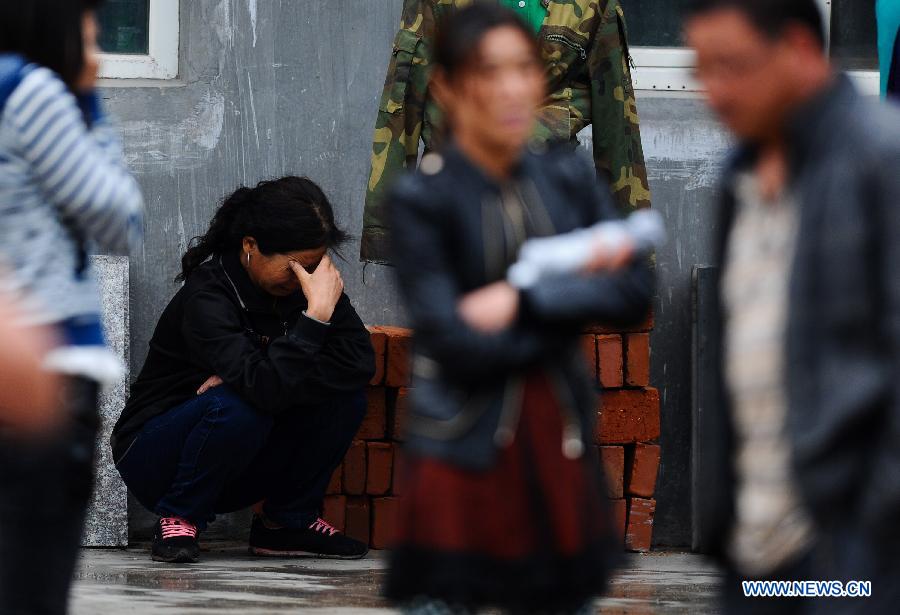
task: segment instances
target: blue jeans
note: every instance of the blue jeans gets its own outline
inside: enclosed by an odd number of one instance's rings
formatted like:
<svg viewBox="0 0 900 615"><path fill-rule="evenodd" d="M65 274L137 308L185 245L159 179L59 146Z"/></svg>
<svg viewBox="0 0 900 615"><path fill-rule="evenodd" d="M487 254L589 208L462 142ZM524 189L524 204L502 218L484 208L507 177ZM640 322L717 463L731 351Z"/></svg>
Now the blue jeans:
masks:
<svg viewBox="0 0 900 615"><path fill-rule="evenodd" d="M240 510L265 500L264 512L270 520L285 527L307 527L318 517L331 475L340 464L361 424L366 411L365 391L336 396L324 404L297 407L277 417L266 416L258 412L226 385L220 385L148 421L116 467L133 495L146 507L160 516L175 516L187 519L202 529L219 514Z"/></svg>

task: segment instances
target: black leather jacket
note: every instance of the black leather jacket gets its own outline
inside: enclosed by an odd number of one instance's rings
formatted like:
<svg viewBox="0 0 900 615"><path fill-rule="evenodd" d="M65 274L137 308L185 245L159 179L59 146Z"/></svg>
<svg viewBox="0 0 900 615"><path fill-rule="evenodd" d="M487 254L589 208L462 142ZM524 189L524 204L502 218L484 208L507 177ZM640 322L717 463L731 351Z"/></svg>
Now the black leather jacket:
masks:
<svg viewBox="0 0 900 615"><path fill-rule="evenodd" d="M500 187L466 159L460 151L451 145L443 155L423 162L423 170L400 179L387 200L392 221L393 261L415 334L414 379L406 447L414 453L436 457L469 468L486 468L492 464L497 448L510 440L517 426L524 378L531 370L542 367L554 386L565 413L565 452L574 457L586 450L598 409L594 388L584 367L577 340L585 325L598 320L623 325L646 317L654 279L646 263L636 263L623 272L612 275L566 275L547 280L522 293L519 320L509 331L486 336L466 326L456 312L457 301L466 293L503 279L516 251L501 212L500 198L502 190L518 190L534 235L551 235L585 227L616 216L608 187L600 185L591 162L567 148L526 152L510 183Z"/></svg>

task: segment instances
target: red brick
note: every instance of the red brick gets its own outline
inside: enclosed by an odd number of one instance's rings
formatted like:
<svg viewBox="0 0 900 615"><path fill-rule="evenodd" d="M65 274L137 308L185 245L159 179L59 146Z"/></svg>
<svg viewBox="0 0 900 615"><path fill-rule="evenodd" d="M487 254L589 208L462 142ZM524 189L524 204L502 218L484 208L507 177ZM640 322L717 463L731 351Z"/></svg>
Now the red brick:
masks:
<svg viewBox="0 0 900 615"><path fill-rule="evenodd" d="M617 499L610 502L612 509L612 517L616 530L616 536L619 547L624 547L626 530L627 512L627 502L623 499Z"/></svg>
<svg viewBox="0 0 900 615"><path fill-rule="evenodd" d="M346 510L347 500L346 496L340 495L330 495L325 497L323 505L323 518L339 530L343 532L346 526Z"/></svg>
<svg viewBox="0 0 900 615"><path fill-rule="evenodd" d="M405 328L377 326L372 329L377 332L384 333L387 337L387 356L385 384L390 387L403 387L411 385L411 350L412 346L411 331Z"/></svg>
<svg viewBox="0 0 900 615"><path fill-rule="evenodd" d="M342 493L342 482L343 466L339 465L335 470L332 476L326 492L327 495L334 495Z"/></svg>
<svg viewBox="0 0 900 615"><path fill-rule="evenodd" d="M384 549L390 547L394 542L396 523L396 517L398 513L398 498L377 498L372 500L372 508L371 547L375 549Z"/></svg>
<svg viewBox="0 0 900 615"><path fill-rule="evenodd" d="M367 481L366 492L371 495L383 495L390 492L393 472L393 445L387 443L369 442L367 449Z"/></svg>
<svg viewBox="0 0 900 615"><path fill-rule="evenodd" d="M592 335L583 335L581 338L583 350L587 367L592 379L596 381L598 376L597 351L597 343L596 336Z"/></svg>
<svg viewBox="0 0 900 615"><path fill-rule="evenodd" d="M626 385L634 387L645 387L649 386L650 374L650 337L648 333L636 333L627 335L625 339L626 355Z"/></svg>
<svg viewBox="0 0 900 615"><path fill-rule="evenodd" d="M626 489L628 494L648 498L654 495L661 454L660 446L655 444L637 443L633 450L629 452L626 476Z"/></svg>
<svg viewBox="0 0 900 615"><path fill-rule="evenodd" d="M345 534L350 537L368 544L370 540L370 506L369 499L365 497L352 497L347 499L347 503L345 515Z"/></svg>
<svg viewBox="0 0 900 615"><path fill-rule="evenodd" d="M394 399L393 410L393 423L391 437L395 440L400 441L404 440L405 427L409 416L409 389L405 388L396 390Z"/></svg>
<svg viewBox="0 0 900 615"><path fill-rule="evenodd" d="M384 389L379 387L369 387L367 390L367 412L356 438L366 440L384 439L386 431L386 423L387 409L386 393Z"/></svg>
<svg viewBox="0 0 900 615"><path fill-rule="evenodd" d="M602 335L597 337L598 354L599 378L602 387L609 389L623 387L623 344L621 335Z"/></svg>
<svg viewBox="0 0 900 615"><path fill-rule="evenodd" d="M348 451L343 463L343 492L349 495L361 495L365 493L366 485L366 443L363 441L354 441Z"/></svg>
<svg viewBox="0 0 900 615"><path fill-rule="evenodd" d="M611 499L622 499L624 491L625 449L620 446L603 446L599 448L600 457L607 483L607 496Z"/></svg>
<svg viewBox="0 0 900 615"><path fill-rule="evenodd" d="M374 327L368 327L370 334L370 339L375 352L376 364L376 371L374 376L369 383L376 386L383 384L385 376L385 371L387 356L387 334Z"/></svg>
<svg viewBox="0 0 900 615"><path fill-rule="evenodd" d="M656 501L653 499L631 498L629 502L627 527L625 541L626 548L631 551L646 552L650 550L652 543L652 532Z"/></svg>
<svg viewBox="0 0 900 615"><path fill-rule="evenodd" d="M585 333L602 334L618 333L641 332L647 332L653 330L654 326L654 316L651 311L644 320L629 327L615 326L611 326L599 323L589 326L584 330Z"/></svg>
<svg viewBox="0 0 900 615"><path fill-rule="evenodd" d="M597 427L596 441L600 444L612 444L656 440L660 434L660 404L658 390L651 388L639 390L624 390L606 391L601 400L601 409Z"/></svg>

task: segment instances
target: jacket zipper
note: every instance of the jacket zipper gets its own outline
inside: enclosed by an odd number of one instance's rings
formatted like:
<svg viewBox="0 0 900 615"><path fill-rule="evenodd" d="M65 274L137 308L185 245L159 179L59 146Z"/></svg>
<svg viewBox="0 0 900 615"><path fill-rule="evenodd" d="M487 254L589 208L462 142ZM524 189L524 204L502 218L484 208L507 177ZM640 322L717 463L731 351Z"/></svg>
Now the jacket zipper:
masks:
<svg viewBox="0 0 900 615"><path fill-rule="evenodd" d="M505 448L509 446L513 443L521 414L523 400L521 382L517 379L512 382L508 382L504 395L504 400L499 423L494 436L494 442L498 447Z"/></svg>
<svg viewBox="0 0 900 615"><path fill-rule="evenodd" d="M571 41L562 35L554 34L549 34L545 36L546 40L559 43L573 50L578 52L581 60L586 60L587 55L585 47Z"/></svg>
<svg viewBox="0 0 900 615"><path fill-rule="evenodd" d="M280 322L282 326L283 330L283 335L287 337L288 333L289 325L287 321L283 320L283 318L277 307L278 298L276 297L273 301L273 310L276 316Z"/></svg>
<svg viewBox="0 0 900 615"><path fill-rule="evenodd" d="M240 294L234 282L231 278L224 266L221 255L219 258L219 264L222 271L232 288L239 303L241 307L245 312L249 311Z"/></svg>
<svg viewBox="0 0 900 615"><path fill-rule="evenodd" d="M560 395L560 403L564 420L563 433L562 452L567 459L574 460L581 458L585 451L582 429L578 414L575 410L575 403L570 390L566 384L560 381L558 374L554 373L553 377Z"/></svg>
<svg viewBox="0 0 900 615"><path fill-rule="evenodd" d="M231 286L242 309L246 312L250 311L244 302L238 290L236 285L226 270L222 261L221 255L219 259L219 264L226 278ZM273 299L273 311L281 324L283 329L284 335L287 336L289 328L289 322L282 320L282 316L278 310L277 305L278 298L277 297Z"/></svg>

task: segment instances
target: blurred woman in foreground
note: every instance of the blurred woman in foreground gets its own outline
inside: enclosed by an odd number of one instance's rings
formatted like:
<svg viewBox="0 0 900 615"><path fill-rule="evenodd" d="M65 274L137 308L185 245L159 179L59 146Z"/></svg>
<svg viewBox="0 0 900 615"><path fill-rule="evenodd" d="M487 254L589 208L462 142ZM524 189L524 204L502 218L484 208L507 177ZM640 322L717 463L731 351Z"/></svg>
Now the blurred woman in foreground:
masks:
<svg viewBox="0 0 900 615"><path fill-rule="evenodd" d="M444 23L436 45L433 90L446 114L453 140L441 155L428 155L418 173L400 180L387 201L393 220L393 259L415 332L414 383L396 544L386 593L410 612L458 613L493 605L514 612L581 612L601 592L622 545L606 508L601 471L591 444L597 404L578 344L579 331L589 322L600 320L622 323L642 319L648 308L653 283L646 265L619 257L616 269L548 277L527 288L515 288L504 279L522 244L527 238L560 234L615 217L608 187L599 185L593 165L566 146L529 149L528 142L544 92L544 76L533 34L513 13L493 5L476 4L455 14Z"/></svg>
<svg viewBox="0 0 900 615"><path fill-rule="evenodd" d="M64 392L56 400L60 419L54 429L40 437L0 433L0 614L64 614L93 482L93 458L99 422L98 401L100 385L117 381L123 374L121 362L105 343L101 324L99 294L87 256L91 251L124 253L140 237L142 198L136 181L125 167L120 141L104 116L95 88L99 64L96 12L101 0L21 0L0 2L0 259L8 269L4 273L15 296L24 298L20 319L25 326L50 328L56 336L55 344L43 358L44 366L64 378Z"/></svg>

